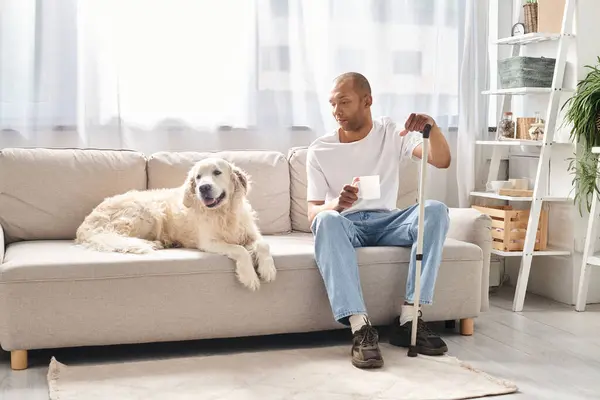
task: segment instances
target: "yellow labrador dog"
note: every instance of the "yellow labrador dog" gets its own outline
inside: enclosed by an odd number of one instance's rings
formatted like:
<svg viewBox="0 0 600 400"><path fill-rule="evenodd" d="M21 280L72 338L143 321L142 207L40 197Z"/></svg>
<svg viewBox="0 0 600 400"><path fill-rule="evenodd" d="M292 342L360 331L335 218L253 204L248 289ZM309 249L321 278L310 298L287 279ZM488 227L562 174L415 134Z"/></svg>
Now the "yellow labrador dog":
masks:
<svg viewBox="0 0 600 400"><path fill-rule="evenodd" d="M132 191L106 199L87 216L76 232L76 243L97 251L135 253L139 254L170 247L192 248L229 257L236 262L236 273L240 282L251 290L257 290L260 285L259 275L266 283L276 278L276 270L269 246L264 240L256 224L256 215L247 199L247 194L250 188L249 176L238 167L221 158L209 158L198 162L191 168L183 185L177 188L140 191Z"/></svg>

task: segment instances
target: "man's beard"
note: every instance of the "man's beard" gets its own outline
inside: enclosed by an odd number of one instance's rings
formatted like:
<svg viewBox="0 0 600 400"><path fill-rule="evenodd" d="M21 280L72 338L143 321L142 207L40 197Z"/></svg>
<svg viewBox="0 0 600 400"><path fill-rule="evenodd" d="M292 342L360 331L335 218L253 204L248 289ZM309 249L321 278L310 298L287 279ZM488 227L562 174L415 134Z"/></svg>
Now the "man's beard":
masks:
<svg viewBox="0 0 600 400"><path fill-rule="evenodd" d="M347 123L344 125L346 126L340 125L345 131L351 131L351 132L359 130L361 127L362 126L358 120L354 119L355 120L347 120Z"/></svg>

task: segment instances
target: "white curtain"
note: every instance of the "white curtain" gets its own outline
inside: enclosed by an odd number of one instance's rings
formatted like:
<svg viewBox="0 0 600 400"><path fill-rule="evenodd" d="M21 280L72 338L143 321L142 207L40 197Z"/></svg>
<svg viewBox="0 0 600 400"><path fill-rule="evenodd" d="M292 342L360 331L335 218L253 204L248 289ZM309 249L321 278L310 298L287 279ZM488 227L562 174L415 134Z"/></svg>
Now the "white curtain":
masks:
<svg viewBox="0 0 600 400"><path fill-rule="evenodd" d="M488 25L488 0L466 0L464 34L462 53L460 57L459 120L459 128L457 138L457 148L461 150L456 158L458 198L458 206L463 207L469 207L471 203L469 193L475 189L478 174L483 170L475 167L482 165L481 151L477 151L475 140L486 137L488 126L488 112L487 108L489 101L487 96L480 93L489 87L489 63L488 44L489 40Z"/></svg>
<svg viewBox="0 0 600 400"><path fill-rule="evenodd" d="M224 149L271 149L286 152L289 147L309 144L313 139L336 127L327 101L332 78L346 71L361 71L371 82L374 97L373 114L390 116L402 123L411 112L425 112L434 117L447 134L457 160L456 131L459 121L459 70L462 52L471 55L464 38L465 2L475 4L473 0L39 0L3 0L0 4L0 147L17 146L128 148L150 153L157 151L208 151ZM456 205L456 176L463 174L453 167L450 171L431 171L428 196Z"/></svg>

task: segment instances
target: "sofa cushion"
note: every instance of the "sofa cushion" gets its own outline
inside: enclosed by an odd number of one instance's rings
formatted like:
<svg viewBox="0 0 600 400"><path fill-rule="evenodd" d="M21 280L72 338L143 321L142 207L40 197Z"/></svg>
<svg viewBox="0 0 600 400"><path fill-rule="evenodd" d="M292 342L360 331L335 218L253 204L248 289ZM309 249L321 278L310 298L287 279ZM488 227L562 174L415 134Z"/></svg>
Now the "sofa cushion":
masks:
<svg viewBox="0 0 600 400"><path fill-rule="evenodd" d="M262 233L267 234L285 233L291 231L290 211L289 172L287 160L283 154L273 151L222 151L220 152L159 152L150 156L148 162L148 185L149 189L158 188L172 188L182 185L189 170L195 162L210 157L221 157L233 163L247 172L251 177L251 187L248 198L258 217L258 225Z"/></svg>
<svg viewBox="0 0 600 400"><path fill-rule="evenodd" d="M82 149L9 149L0 150L0 223L3 227L7 243L23 240L56 239L74 239L76 230L87 214L105 198L134 189L146 189L146 160L143 154L131 151L113 151Z"/></svg>
<svg viewBox="0 0 600 400"><path fill-rule="evenodd" d="M306 162L308 147L296 147L291 149L288 154L288 158L290 173L291 209L291 219L292 229L296 231L306 232L310 232L310 226L307 215L307 199L306 195L307 185ZM403 162L400 169L399 178L400 183L398 192L397 205L398 208L404 208L416 203L418 195L418 184L419 164L408 160L410 161ZM342 164L339 168L343 168Z"/></svg>
<svg viewBox="0 0 600 400"><path fill-rule="evenodd" d="M2 282L123 278L140 276L209 273L234 273L234 262L224 256L188 249L168 249L142 255L97 252L85 249L66 240L54 240L52 241L29 241L10 244L7 248L4 262L0 270L0 278ZM317 268L314 258L313 234L301 233L294 233L282 235L265 235L270 246L278 270L305 269ZM410 248L392 247L366 247L357 249L358 265L368 265L398 263L408 263L410 256ZM443 253L443 261L480 261L482 257L481 249L472 244L447 238Z"/></svg>

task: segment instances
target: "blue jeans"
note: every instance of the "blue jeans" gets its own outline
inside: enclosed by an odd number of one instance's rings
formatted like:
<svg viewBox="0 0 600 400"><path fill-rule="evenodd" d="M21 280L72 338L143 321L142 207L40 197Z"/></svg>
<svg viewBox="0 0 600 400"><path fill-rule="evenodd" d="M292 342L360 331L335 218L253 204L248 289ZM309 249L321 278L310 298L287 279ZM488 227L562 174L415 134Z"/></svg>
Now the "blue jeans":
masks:
<svg viewBox="0 0 600 400"><path fill-rule="evenodd" d="M316 216L312 224L311 229L315 237L315 252L316 262L323 278L330 303L336 321L348 326L348 316L366 312L359 276L358 265L354 248L372 246L412 246L406 290L406 301L413 304L417 241L418 219L419 212L418 204L402 210L384 211L357 211L343 216L336 211L323 211ZM421 295L420 304L431 304L433 300L434 288L441 259L443 246L449 227L449 216L447 206L441 202L430 200L425 202L425 220L423 226L423 257L421 275Z"/></svg>

